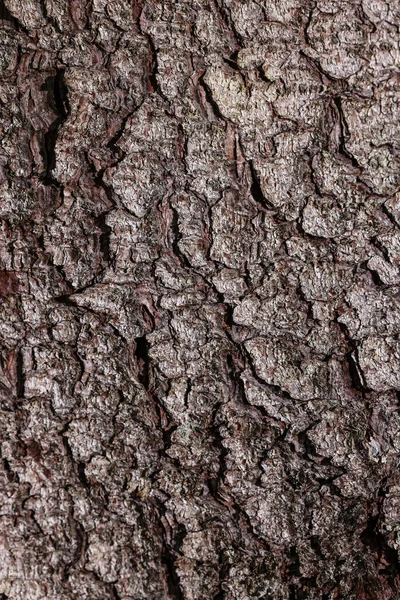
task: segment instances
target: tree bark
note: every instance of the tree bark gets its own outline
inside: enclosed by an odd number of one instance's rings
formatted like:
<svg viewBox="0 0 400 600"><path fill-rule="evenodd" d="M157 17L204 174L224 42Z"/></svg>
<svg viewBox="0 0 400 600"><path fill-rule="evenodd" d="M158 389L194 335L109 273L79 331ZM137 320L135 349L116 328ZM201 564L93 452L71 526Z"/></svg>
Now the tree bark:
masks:
<svg viewBox="0 0 400 600"><path fill-rule="evenodd" d="M399 2L372 0L2 0L0 15L0 139L1 515L0 593L2 600L262 600L395 600L400 597L399 561L400 533L400 339L400 169Z"/></svg>

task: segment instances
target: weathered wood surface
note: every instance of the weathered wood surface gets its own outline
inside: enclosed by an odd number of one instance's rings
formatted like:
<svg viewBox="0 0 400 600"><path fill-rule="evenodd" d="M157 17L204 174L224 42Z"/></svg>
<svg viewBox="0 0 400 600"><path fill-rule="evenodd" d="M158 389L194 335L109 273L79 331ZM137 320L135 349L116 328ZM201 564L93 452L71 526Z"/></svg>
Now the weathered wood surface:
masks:
<svg viewBox="0 0 400 600"><path fill-rule="evenodd" d="M3 0L0 17L0 240L1 416L0 590L3 600L339 600L395 600L399 598L400 496L399 462L400 444L400 310L400 147L399 2L379 0Z"/></svg>

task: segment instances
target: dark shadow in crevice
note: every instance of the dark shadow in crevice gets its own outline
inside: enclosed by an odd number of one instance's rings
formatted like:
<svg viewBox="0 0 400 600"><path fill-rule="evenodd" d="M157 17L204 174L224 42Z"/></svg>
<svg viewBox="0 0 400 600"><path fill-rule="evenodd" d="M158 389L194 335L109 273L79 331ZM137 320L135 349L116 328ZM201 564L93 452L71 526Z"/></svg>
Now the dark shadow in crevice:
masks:
<svg viewBox="0 0 400 600"><path fill-rule="evenodd" d="M384 575L392 589L396 589L396 581L400 572L400 563L397 551L394 548L390 547L384 535L379 530L380 513L374 516L371 514L368 520L367 525L360 537L362 542L371 549L373 553L378 555L379 572ZM383 492L381 489L381 495Z"/></svg>
<svg viewBox="0 0 400 600"><path fill-rule="evenodd" d="M46 168L46 174L44 178L45 185L59 185L52 175L52 172L56 164L55 148L58 135L60 128L69 115L70 110L67 93L67 87L65 83L65 69L59 69L55 76L47 78L42 89L48 91L49 95L49 102L55 112L58 116L53 122L44 136L44 157Z"/></svg>
<svg viewBox="0 0 400 600"><path fill-rule="evenodd" d="M17 397L20 399L24 398L25 382L25 378L23 368L23 358L21 350L19 350L16 360L16 389Z"/></svg>
<svg viewBox="0 0 400 600"><path fill-rule="evenodd" d="M226 120L221 113L218 105L213 98L212 93L210 89L204 80L204 75L199 78L198 82L204 91L207 102L211 108L214 115L218 120L226 121Z"/></svg>
<svg viewBox="0 0 400 600"><path fill-rule="evenodd" d="M29 32L18 20L18 19L13 16L5 5L4 0L0 0L0 18L2 27L8 26L16 31L21 32L29 36Z"/></svg>
<svg viewBox="0 0 400 600"><path fill-rule="evenodd" d="M85 463L81 462L78 462L77 465L78 476L81 483L85 488L89 488L89 484L86 476L85 469Z"/></svg>
<svg viewBox="0 0 400 600"><path fill-rule="evenodd" d="M146 339L145 334L143 336L136 338L136 350L135 352L138 364L138 373L139 381L148 392L149 389L150 376L149 371L149 362L148 349L149 345Z"/></svg>
<svg viewBox="0 0 400 600"><path fill-rule="evenodd" d="M249 166L252 180L252 182L250 190L251 194L254 199L262 208L266 209L271 208L268 204L268 202L265 197L262 191L261 184L256 172L252 161L248 161Z"/></svg>

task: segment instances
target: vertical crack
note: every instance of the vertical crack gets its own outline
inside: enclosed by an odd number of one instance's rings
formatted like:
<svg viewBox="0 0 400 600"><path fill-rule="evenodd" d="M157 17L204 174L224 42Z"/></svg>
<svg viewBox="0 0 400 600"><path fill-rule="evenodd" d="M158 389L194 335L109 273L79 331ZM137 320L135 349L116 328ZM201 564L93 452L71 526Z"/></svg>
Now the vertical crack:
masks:
<svg viewBox="0 0 400 600"><path fill-rule="evenodd" d="M340 131L339 146L339 150L340 154L350 160L353 166L359 169L361 168L354 156L347 150L346 146L346 142L350 137L349 130L344 116L341 97L337 96L333 98L333 101L339 116Z"/></svg>
<svg viewBox="0 0 400 600"><path fill-rule="evenodd" d="M25 379L23 365L23 357L21 349L17 352L16 363L16 393L18 399L23 399L25 390Z"/></svg>
<svg viewBox="0 0 400 600"><path fill-rule="evenodd" d="M137 20L138 27L139 33L145 37L148 43L150 50L150 57L148 61L148 72L147 76L148 84L148 88L151 93L157 92L164 100L169 101L163 95L157 80L158 68L158 64L157 51L152 37L150 34L143 30L142 23L142 7L140 4L140 13Z"/></svg>
<svg viewBox="0 0 400 600"><path fill-rule="evenodd" d="M250 160L248 163L250 171L252 182L250 190L251 194L254 199L262 208L266 209L270 208L266 199L262 191L261 184L259 179L257 175L252 161Z"/></svg>
<svg viewBox="0 0 400 600"><path fill-rule="evenodd" d="M204 80L204 74L198 79L198 83L204 91L205 98L213 113L216 119L219 120L225 121L225 120L219 109L218 105L213 98L211 90Z"/></svg>
<svg viewBox="0 0 400 600"><path fill-rule="evenodd" d="M112 232L112 228L106 224L106 213L104 213L95 218L95 224L98 226L102 233L100 235L99 239L100 251L103 257L105 265L109 265L111 261L110 244L110 236Z"/></svg>
<svg viewBox="0 0 400 600"><path fill-rule="evenodd" d="M58 69L55 76L47 78L45 86L51 93L55 111L58 116L44 135L44 159L46 167L46 173L43 179L45 185L55 185L59 187L57 180L53 177L52 172L56 165L56 157L55 148L60 128L66 120L70 112L70 108L68 100L67 89L65 82L65 69Z"/></svg>
<svg viewBox="0 0 400 600"><path fill-rule="evenodd" d="M390 586L394 591L396 588L396 580L400 572L400 563L398 553L394 548L390 547L384 535L379 530L379 523L381 516L381 507L384 495L383 489L379 490L379 510L376 516L370 515L366 527L361 535L362 542L376 552L379 558L379 571L384 573Z"/></svg>
<svg viewBox="0 0 400 600"><path fill-rule="evenodd" d="M149 345L146 339L145 334L143 336L136 338L136 354L138 365L138 374L140 382L147 391L149 391L149 383L150 379L149 368L149 362L148 349Z"/></svg>
<svg viewBox="0 0 400 600"><path fill-rule="evenodd" d="M89 484L86 476L85 469L85 463L81 462L77 462L77 470L79 479L84 488L88 489L89 488Z"/></svg>
<svg viewBox="0 0 400 600"><path fill-rule="evenodd" d="M185 595L184 595L180 585L180 579L176 569L176 559L173 553L170 549L167 542L164 540L163 549L163 562L167 570L167 581L168 589L170 596L176 600L185 600Z"/></svg>

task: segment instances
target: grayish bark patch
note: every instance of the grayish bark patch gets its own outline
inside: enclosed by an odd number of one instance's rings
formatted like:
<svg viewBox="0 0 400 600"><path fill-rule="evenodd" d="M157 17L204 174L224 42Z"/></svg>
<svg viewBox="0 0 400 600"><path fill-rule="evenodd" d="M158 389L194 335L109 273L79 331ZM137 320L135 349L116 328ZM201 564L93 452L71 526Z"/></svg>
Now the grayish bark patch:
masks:
<svg viewBox="0 0 400 600"><path fill-rule="evenodd" d="M0 326L0 428L0 593L2 600L395 600L399 598L400 500L399 460L400 446L400 246L399 3L380 0L2 0L0 8Z"/></svg>

